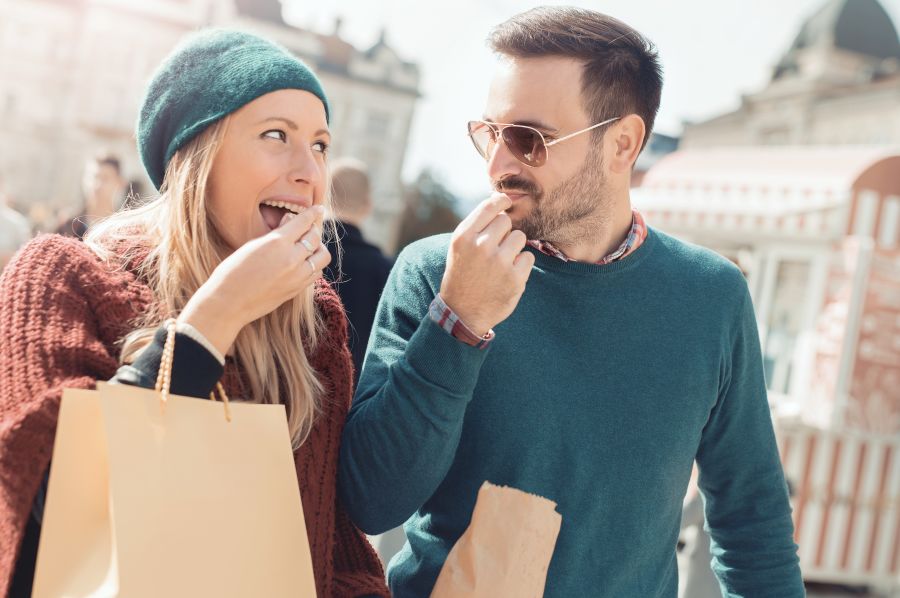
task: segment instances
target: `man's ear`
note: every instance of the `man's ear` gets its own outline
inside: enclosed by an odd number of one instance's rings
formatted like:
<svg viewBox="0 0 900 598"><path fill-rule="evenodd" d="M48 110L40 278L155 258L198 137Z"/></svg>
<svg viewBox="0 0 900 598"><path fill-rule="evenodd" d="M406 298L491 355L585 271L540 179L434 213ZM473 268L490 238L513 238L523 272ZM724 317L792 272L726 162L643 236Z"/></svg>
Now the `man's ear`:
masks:
<svg viewBox="0 0 900 598"><path fill-rule="evenodd" d="M637 158L640 153L646 133L646 127L642 118L636 114L629 114L612 125L605 136L606 158L610 171L619 174L630 173Z"/></svg>

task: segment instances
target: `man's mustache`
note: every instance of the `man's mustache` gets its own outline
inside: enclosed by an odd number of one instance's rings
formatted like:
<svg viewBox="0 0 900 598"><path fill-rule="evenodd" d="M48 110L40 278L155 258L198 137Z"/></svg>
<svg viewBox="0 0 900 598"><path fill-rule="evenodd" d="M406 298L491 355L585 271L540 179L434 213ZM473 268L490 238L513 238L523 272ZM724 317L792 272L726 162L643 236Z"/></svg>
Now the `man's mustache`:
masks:
<svg viewBox="0 0 900 598"><path fill-rule="evenodd" d="M494 183L493 185L495 192L502 193L516 191L529 194L533 197L537 198L539 194L539 188L533 183L524 179L512 177Z"/></svg>

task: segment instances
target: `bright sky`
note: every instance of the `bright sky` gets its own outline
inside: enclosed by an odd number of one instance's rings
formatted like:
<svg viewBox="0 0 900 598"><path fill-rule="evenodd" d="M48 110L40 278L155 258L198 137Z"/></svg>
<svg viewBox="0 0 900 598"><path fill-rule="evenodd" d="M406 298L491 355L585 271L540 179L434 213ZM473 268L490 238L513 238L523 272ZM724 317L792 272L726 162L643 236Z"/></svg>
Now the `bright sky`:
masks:
<svg viewBox="0 0 900 598"><path fill-rule="evenodd" d="M337 15L343 16L342 36L358 47L367 48L375 42L382 27L387 29L387 41L404 59L420 64L423 94L415 114L403 174L404 180L412 180L424 166L433 169L452 191L469 199L487 195L489 188L482 161L465 135L465 122L481 115L495 60L484 42L491 27L537 4L513 0L455 0L451 2L423 2L419 0L338 0L316 3L299 0L285 0L286 15L299 26L330 33ZM825 0L609 0L576 3L619 18L649 37L657 45L664 68L665 83L656 131L679 135L684 120L700 120L737 107L742 93L753 92L766 84L772 66L788 48L804 19L815 11ZM900 0L880 0L896 23L900 23ZM549 2L545 4L570 4L574 2Z"/></svg>

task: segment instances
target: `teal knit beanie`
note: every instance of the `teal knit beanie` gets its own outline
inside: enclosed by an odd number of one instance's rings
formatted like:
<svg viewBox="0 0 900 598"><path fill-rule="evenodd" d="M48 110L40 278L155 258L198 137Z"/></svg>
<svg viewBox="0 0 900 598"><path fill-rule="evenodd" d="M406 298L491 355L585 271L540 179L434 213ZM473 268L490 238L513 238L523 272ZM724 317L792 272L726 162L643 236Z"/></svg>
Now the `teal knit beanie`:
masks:
<svg viewBox="0 0 900 598"><path fill-rule="evenodd" d="M313 72L284 48L257 36L238 31L214 29L193 34L164 60L152 78L143 100L136 131L137 145L144 166L157 190L161 187L167 165L176 151L213 123L263 95L280 89L296 89L308 91L322 100L329 119L328 102L320 82Z"/></svg>

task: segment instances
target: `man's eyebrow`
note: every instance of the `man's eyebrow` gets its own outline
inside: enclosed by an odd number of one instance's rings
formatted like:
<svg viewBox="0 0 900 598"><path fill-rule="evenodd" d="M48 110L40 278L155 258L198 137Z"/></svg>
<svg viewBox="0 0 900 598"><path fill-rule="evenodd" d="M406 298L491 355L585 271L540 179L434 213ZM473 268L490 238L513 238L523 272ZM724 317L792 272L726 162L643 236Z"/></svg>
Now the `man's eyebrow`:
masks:
<svg viewBox="0 0 900 598"><path fill-rule="evenodd" d="M507 124L514 124L527 126L549 133L554 134L558 132L558 129L550 126L538 120L519 120L511 123L504 123ZM485 115L482 121L490 123L495 123L495 121Z"/></svg>

